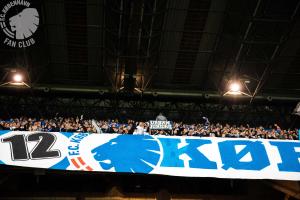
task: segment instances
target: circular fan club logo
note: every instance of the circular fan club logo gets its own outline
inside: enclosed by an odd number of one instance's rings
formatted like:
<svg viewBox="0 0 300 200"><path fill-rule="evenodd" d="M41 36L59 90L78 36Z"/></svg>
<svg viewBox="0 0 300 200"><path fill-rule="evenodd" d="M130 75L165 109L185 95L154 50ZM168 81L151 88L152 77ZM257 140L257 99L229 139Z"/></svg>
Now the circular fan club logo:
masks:
<svg viewBox="0 0 300 200"><path fill-rule="evenodd" d="M31 36L37 31L39 24L39 15L37 9L31 7L31 3L27 1L21 0L12 0L7 3L1 8L0 17L0 25L2 30L6 36L3 41L3 45L4 44L10 47L17 48L25 48L31 46L35 44L35 39Z"/></svg>

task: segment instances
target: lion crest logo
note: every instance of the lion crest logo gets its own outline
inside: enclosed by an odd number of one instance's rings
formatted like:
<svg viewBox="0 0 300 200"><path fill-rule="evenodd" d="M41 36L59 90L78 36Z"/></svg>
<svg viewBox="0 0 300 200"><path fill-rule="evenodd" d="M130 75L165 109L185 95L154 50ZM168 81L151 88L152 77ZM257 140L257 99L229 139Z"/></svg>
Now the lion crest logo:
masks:
<svg viewBox="0 0 300 200"><path fill-rule="evenodd" d="M12 35L15 36L15 40L16 39L20 40L28 38L33 35L36 31L38 27L39 23L39 16L38 11L34 8L25 8L19 13L9 18L9 24L12 32L16 34ZM12 37L13 36L10 34L6 34L10 37Z"/></svg>
<svg viewBox="0 0 300 200"><path fill-rule="evenodd" d="M128 135L120 135L106 143L91 150L95 160L99 162L100 166L105 170L109 170L114 168L116 172L121 172L144 173L150 173L155 167L158 163L160 158L160 147L157 140L155 140L152 136L146 135L134 135L136 136Z"/></svg>

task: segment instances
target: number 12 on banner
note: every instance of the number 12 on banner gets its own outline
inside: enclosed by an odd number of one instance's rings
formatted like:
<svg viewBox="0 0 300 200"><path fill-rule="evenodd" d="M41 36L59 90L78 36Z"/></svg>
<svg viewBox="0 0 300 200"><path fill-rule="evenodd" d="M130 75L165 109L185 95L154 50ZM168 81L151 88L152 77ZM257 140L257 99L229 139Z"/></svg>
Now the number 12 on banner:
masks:
<svg viewBox="0 0 300 200"><path fill-rule="evenodd" d="M15 135L10 137L4 138L0 141L3 143L8 143L10 144L11 154L11 158L13 161L22 160L27 160L31 159L33 160L38 159L57 158L61 156L61 154L59 150L51 150L51 149L54 144L56 140L56 136L52 134L48 133L34 133L25 137L25 135ZM37 143L29 153L28 149L28 142L37 142Z"/></svg>

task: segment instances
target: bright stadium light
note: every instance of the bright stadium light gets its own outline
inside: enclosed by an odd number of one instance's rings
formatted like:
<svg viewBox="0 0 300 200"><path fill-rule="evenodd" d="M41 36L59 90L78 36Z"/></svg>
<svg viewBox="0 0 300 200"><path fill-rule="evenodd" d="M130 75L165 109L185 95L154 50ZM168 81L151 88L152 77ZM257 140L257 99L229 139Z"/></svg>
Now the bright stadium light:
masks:
<svg viewBox="0 0 300 200"><path fill-rule="evenodd" d="M247 82L239 80L238 81L234 80L230 80L228 86L228 90L222 95L225 96L246 96L250 97L252 96L250 92L248 91L249 92L244 92L242 91L246 88L247 90L247 85L245 85L249 82L245 83Z"/></svg>
<svg viewBox="0 0 300 200"><path fill-rule="evenodd" d="M232 82L234 83L231 83L229 89L230 87L230 91L235 92L239 92L241 88L240 84L236 82Z"/></svg>
<svg viewBox="0 0 300 200"><path fill-rule="evenodd" d="M23 76L20 74L15 74L13 77L13 81L17 83L19 83L23 81Z"/></svg>
<svg viewBox="0 0 300 200"><path fill-rule="evenodd" d="M8 81L1 84L0 82L0 87L10 86L19 87L30 87L26 81L29 78L26 78L26 72L18 71L14 69L8 71L6 77L8 77L6 81Z"/></svg>

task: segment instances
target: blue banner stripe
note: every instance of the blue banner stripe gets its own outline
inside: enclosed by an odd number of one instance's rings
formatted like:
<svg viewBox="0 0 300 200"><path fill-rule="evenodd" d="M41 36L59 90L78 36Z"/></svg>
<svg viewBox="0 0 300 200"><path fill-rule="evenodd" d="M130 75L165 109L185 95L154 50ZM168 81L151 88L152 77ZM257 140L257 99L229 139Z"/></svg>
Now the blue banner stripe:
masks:
<svg viewBox="0 0 300 200"><path fill-rule="evenodd" d="M69 138L75 133L72 132L60 132L60 133Z"/></svg>
<svg viewBox="0 0 300 200"><path fill-rule="evenodd" d="M0 136L5 134L11 131L9 130L0 130Z"/></svg>
<svg viewBox="0 0 300 200"><path fill-rule="evenodd" d="M66 156L63 160L49 168L52 169L58 169L62 170L67 169L70 165L69 161L67 157Z"/></svg>

